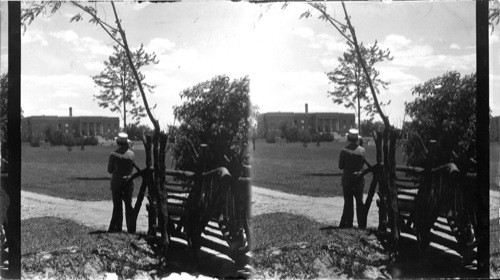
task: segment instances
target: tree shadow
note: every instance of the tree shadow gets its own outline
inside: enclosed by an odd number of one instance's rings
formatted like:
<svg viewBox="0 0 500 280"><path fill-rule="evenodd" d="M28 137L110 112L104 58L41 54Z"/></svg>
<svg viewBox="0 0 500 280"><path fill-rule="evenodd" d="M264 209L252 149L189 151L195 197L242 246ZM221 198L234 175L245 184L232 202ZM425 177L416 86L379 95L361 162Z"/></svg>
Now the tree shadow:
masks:
<svg viewBox="0 0 500 280"><path fill-rule="evenodd" d="M417 240L403 235L400 236L399 245L400 250L395 262L388 268L388 272L395 278L473 278L480 278L481 276L474 265L464 266L462 257L450 250L445 250L431 245L427 247L423 254L420 253ZM379 239L384 247L389 249L388 234L378 234Z"/></svg>
<svg viewBox="0 0 500 280"><path fill-rule="evenodd" d="M108 181L112 178L108 177L70 177L69 179L73 180L90 181Z"/></svg>
<svg viewBox="0 0 500 280"><path fill-rule="evenodd" d="M234 278L235 279L245 279L251 277L251 273L244 265L238 264L223 254L213 250L207 250L203 248L199 250L194 255L184 241L177 238L172 238L169 245L166 258L161 257L161 261L162 265L158 269L157 277L161 278L166 277L174 273L188 273L196 277L202 275L220 279ZM157 256L162 255L158 247L155 238L148 237L146 240Z"/></svg>
<svg viewBox="0 0 500 280"><path fill-rule="evenodd" d="M188 273L194 277L202 276L223 279L230 278L245 279L251 277L251 272L243 266L230 259L223 254L213 250L208 250L204 247L195 254L191 251L184 240L179 238L172 238L165 257L163 254L162 249L159 245L161 243L159 237L152 237L143 233L135 234L130 234L125 232L117 233L108 233L107 231L100 230L88 232L89 235L93 235L97 238L104 241L103 244L117 244L117 240L125 240L128 247L132 249L127 252L133 252L126 258L123 257L123 253L118 253L122 245L114 245L99 247L92 252L99 255L101 259L106 261L106 265L113 264L113 268L108 268L107 271L115 272L118 276L126 279L135 277L135 271L144 271L150 273L150 277L159 278L166 277L175 273L177 274ZM130 270L122 269L129 266Z"/></svg>
<svg viewBox="0 0 500 280"><path fill-rule="evenodd" d="M304 173L301 175L305 176L320 177L338 177L342 176L342 173Z"/></svg>

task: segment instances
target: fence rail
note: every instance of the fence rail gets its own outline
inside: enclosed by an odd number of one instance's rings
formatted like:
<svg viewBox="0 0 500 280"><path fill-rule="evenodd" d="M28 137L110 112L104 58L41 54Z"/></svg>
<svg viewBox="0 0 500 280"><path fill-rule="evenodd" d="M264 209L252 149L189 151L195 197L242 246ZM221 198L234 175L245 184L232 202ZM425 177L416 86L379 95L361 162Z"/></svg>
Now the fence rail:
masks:
<svg viewBox="0 0 500 280"><path fill-rule="evenodd" d="M398 196L398 206L400 213L400 223L402 232L417 236L417 230L415 225L416 207L416 201L420 191L421 193L421 179L425 173L423 168L401 166L397 166L396 169L396 178L395 178ZM429 236L431 242L435 243L455 251L459 254L463 254L456 236L448 220L447 213L440 213L431 228ZM475 174L471 173L466 175L466 179L475 179ZM477 258L477 248L474 248L472 254L472 258ZM433 171L439 171L444 169L433 169Z"/></svg>

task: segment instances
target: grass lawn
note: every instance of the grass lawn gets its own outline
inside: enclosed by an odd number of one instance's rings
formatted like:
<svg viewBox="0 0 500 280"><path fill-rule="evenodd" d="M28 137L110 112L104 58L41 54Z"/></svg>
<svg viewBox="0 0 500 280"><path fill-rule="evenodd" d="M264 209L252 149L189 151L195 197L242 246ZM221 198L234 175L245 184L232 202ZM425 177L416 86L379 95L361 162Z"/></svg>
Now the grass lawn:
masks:
<svg viewBox="0 0 500 280"><path fill-rule="evenodd" d="M367 279L366 271L371 269L378 271L377 276L385 278L380 272L379 267L390 265L390 259L386 251L382 246L373 232L368 230L348 229L321 229L326 226L302 216L285 213L271 213L257 216L252 218L251 227L253 234L253 241L254 267L257 271L256 278L266 278L270 277L284 279L292 278L297 279L323 278L330 279L345 279L349 277Z"/></svg>
<svg viewBox="0 0 500 280"><path fill-rule="evenodd" d="M27 143L23 143L22 148L22 190L30 191L43 194L65 198L95 201L111 199L111 195L109 182L111 177L107 170L109 154L117 148L116 146L86 146L84 151L81 151L79 147L75 147L70 153L64 146L57 147L53 147L48 150L32 147ZM145 167L145 154L144 150L134 149L136 159L135 162L141 168ZM140 178L136 183L134 196L136 195L140 186Z"/></svg>
<svg viewBox="0 0 500 280"><path fill-rule="evenodd" d="M490 222L490 274L491 278L496 278L496 279L500 278L500 224L498 219L491 219Z"/></svg>
<svg viewBox="0 0 500 280"><path fill-rule="evenodd" d="M363 279L373 279L386 278L390 275L393 279L413 278L478 278L477 272L463 268L461 257L430 247L425 251L425 261L419 261L418 245L415 240L402 237L400 241L401 248L399 258L395 261L390 258L387 248L386 236L370 230L325 228L323 224L314 221L302 216L293 215L288 213L272 213L257 216L252 218L251 227L253 234L253 241L254 267L257 271L257 278L284 278L305 279L314 278L337 279L356 278ZM498 271L498 265L492 265L493 270Z"/></svg>
<svg viewBox="0 0 500 280"><path fill-rule="evenodd" d="M195 275L201 274L218 279L232 278L241 279L234 263L225 259L216 257L203 251L197 252L198 260L194 258L185 244L172 240L169 246L166 258L160 257L154 238L136 234L100 232L70 220L53 217L44 217L21 220L22 279L103 279L106 272L116 273L120 279L158 279L167 276L171 273L178 273L185 272Z"/></svg>
<svg viewBox="0 0 500 280"><path fill-rule="evenodd" d="M143 246L146 242L138 243L138 236L121 233L110 234L96 232L92 229L70 220L51 217L25 219L21 223L22 230L21 237L22 270L23 278L36 278L39 274L51 278L95 279L105 272L114 272L123 277L129 278L136 274L138 270L148 270L153 266L158 266L159 261L151 257L152 252L139 250L137 245Z"/></svg>
<svg viewBox="0 0 500 280"><path fill-rule="evenodd" d="M257 186L290 193L302 195L321 196L342 196L341 181L341 170L338 169L338 159L340 151L348 144L339 142L322 143L318 148L315 143L310 143L307 148L304 148L301 143L291 143L280 146L266 143L262 140L257 142L255 151L251 150L252 160L253 184ZM365 145L367 161L373 165L376 161L376 151L375 146ZM396 162L403 165L403 155L399 150L396 154ZM365 192L368 191L371 180L371 174L365 177Z"/></svg>
<svg viewBox="0 0 500 280"><path fill-rule="evenodd" d="M499 190L499 186L495 185L495 180L498 176L500 180L500 142L490 142L490 189L495 190Z"/></svg>

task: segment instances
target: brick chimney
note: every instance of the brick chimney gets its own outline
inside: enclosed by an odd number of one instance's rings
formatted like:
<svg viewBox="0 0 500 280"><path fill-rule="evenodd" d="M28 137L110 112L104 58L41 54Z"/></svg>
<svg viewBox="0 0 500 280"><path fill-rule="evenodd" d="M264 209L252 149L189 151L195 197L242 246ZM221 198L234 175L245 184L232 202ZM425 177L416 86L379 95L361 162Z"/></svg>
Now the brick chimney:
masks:
<svg viewBox="0 0 500 280"><path fill-rule="evenodd" d="M308 103L305 103L305 112L307 115L308 111Z"/></svg>
<svg viewBox="0 0 500 280"><path fill-rule="evenodd" d="M69 117L72 117L72 107L69 107Z"/></svg>

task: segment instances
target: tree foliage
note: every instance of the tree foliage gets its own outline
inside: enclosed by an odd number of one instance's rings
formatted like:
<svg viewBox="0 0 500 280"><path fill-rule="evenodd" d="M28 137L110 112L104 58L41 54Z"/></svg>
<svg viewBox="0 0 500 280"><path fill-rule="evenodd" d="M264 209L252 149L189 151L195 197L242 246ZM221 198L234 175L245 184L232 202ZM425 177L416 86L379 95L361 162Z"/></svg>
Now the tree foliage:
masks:
<svg viewBox="0 0 500 280"><path fill-rule="evenodd" d="M371 120L377 111L374 105L373 98L369 93L369 86L367 78L363 71L362 65L359 60L353 43L347 41L348 49L342 56L338 58L339 64L334 71L326 73L331 83L335 85L334 90L328 92L335 104L342 104L347 108L353 108L358 118L358 127L360 124L361 110L364 110ZM379 71L376 70L375 65L376 63L394 59L390 54L389 49L384 50L380 49L377 40L372 46L366 46L362 43L358 46L364 60L370 77L377 94L381 93L379 88L386 89L389 83L384 81L379 78ZM381 107L390 104L390 100L387 104L380 102Z"/></svg>
<svg viewBox="0 0 500 280"><path fill-rule="evenodd" d="M245 160L248 137L248 133L250 126L250 115L249 82L248 77L232 80L225 75L215 77L211 80L203 82L181 92L180 96L184 100L183 104L174 108L174 115L180 124L176 131L175 144L173 148L173 156L176 161L176 167L182 170L196 170L197 165L196 156L200 151L200 144L208 144L208 149L206 161L208 170L219 167L226 167L232 175L238 177L238 169Z"/></svg>
<svg viewBox="0 0 500 280"><path fill-rule="evenodd" d="M127 126L126 130L130 140L141 140L143 139L143 135L152 135L153 131L149 126L145 125L143 125L131 124Z"/></svg>
<svg viewBox="0 0 500 280"><path fill-rule="evenodd" d="M135 120L135 124L139 123L140 119L146 116L145 109L140 102L140 93L134 75L130 66L124 49L117 45L114 45L114 53L104 63L105 69L98 75L92 77L96 85L101 88L100 94L94 95L97 100L100 107L108 108L113 112L121 112L124 122L124 127L127 128L127 111L129 112L132 120ZM157 64L156 55L147 53L144 48L142 43L139 49L131 53L132 59L143 87L151 93L154 87L144 82L146 76L139 71L143 67L152 64ZM126 108L129 104L129 109Z"/></svg>
<svg viewBox="0 0 500 280"><path fill-rule="evenodd" d="M452 161L456 162L458 167L467 169L471 158L476 158L476 74L467 75L463 77L457 72L448 72L440 76L432 79L413 88L412 94L417 96L415 100L406 105L406 114L413 119L407 127L408 139L403 147L408 159L408 163L412 165L422 165L425 161L425 151L430 140L437 140L436 164L442 164Z"/></svg>
<svg viewBox="0 0 500 280"><path fill-rule="evenodd" d="M369 136L371 135L373 131L383 131L384 129L384 124L380 121L367 120L363 120L361 123L360 130L363 131L364 135L363 133L364 136Z"/></svg>
<svg viewBox="0 0 500 280"><path fill-rule="evenodd" d="M490 26L492 27L491 31L492 33L490 34L493 34L495 26L499 24L500 20L500 3L497 3L495 7L491 7L489 10L488 21ZM491 2L490 5L493 5Z"/></svg>

